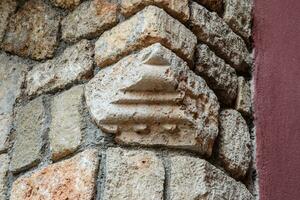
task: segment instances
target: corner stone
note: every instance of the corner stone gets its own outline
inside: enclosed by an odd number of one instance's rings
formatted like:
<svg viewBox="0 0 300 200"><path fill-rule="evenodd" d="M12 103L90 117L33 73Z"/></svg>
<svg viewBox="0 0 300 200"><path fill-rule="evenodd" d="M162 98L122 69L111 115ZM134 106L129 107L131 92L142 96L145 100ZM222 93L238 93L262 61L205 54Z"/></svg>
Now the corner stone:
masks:
<svg viewBox="0 0 300 200"><path fill-rule="evenodd" d="M13 183L10 200L30 200L34 199L53 200L71 199L73 200L77 199L84 200L92 200L95 192L96 176L98 168L99 159L98 158L97 151L92 149L93 150L87 150L67 160L52 164L29 175L25 175L19 178Z"/></svg>
<svg viewBox="0 0 300 200"><path fill-rule="evenodd" d="M26 80L27 84L26 93L31 96L32 95L36 95L64 88L66 85L74 83L74 82L88 79L93 73L93 50L92 46L90 42L86 40L83 40L72 46L67 48L60 56L54 59L38 65L34 66L32 70L28 72L27 78Z"/></svg>
<svg viewBox="0 0 300 200"><path fill-rule="evenodd" d="M62 37L65 41L74 42L80 39L85 38L92 38L100 36L104 31L109 29L116 25L118 21L117 16L117 5L114 3L110 3L106 0L94 0L92 1L84 2L79 6L72 12L62 20Z"/></svg>
<svg viewBox="0 0 300 200"><path fill-rule="evenodd" d="M249 82L246 81L244 77L239 77L238 80L238 93L236 102L236 106L235 108L245 116L250 116L252 111L252 110L251 91Z"/></svg>
<svg viewBox="0 0 300 200"><path fill-rule="evenodd" d="M8 176L7 178L9 166L9 158L8 154L1 154L0 157L0 200L6 200L7 188L7 182Z"/></svg>
<svg viewBox="0 0 300 200"><path fill-rule="evenodd" d="M223 110L220 114L220 130L219 134L217 156L222 165L223 168L227 171L234 177L238 179L244 177L249 167L251 159L251 153L250 149L251 145L251 141L249 131L246 122L238 111L230 109L226 109L228 110Z"/></svg>
<svg viewBox="0 0 300 200"><path fill-rule="evenodd" d="M169 185L170 199L175 200L189 200L193 199L210 200L216 199L233 200L254 200L254 198L244 185L241 183L236 181L206 161L201 159L191 157L183 156L175 156L170 159L171 160L170 167L170 176Z"/></svg>
<svg viewBox="0 0 300 200"><path fill-rule="evenodd" d="M118 148L110 148L107 150L106 161L106 174L105 187L103 196L103 200L131 200L135 199L144 200L163 200L164 180L165 175L164 168L162 161L153 152L140 150L140 151L129 150L129 151Z"/></svg>
<svg viewBox="0 0 300 200"><path fill-rule="evenodd" d="M103 67L115 63L123 57L137 50L139 50L152 44L159 42L163 45L172 50L183 59L190 63L192 63L194 51L197 41L197 39L195 35L181 23L170 16L163 10L154 6L149 6L129 19L123 22L112 29L103 33L96 43L95 46L95 59L98 66Z"/></svg>
<svg viewBox="0 0 300 200"><path fill-rule="evenodd" d="M41 156L41 151L43 144L42 137L46 130L46 123L45 119L46 115L45 110L43 103L43 97L40 97L21 107L17 110L16 121L16 137L15 142L13 147L13 151L12 158L10 166L10 170L15 173L20 171L25 170L36 165L40 162Z"/></svg>
<svg viewBox="0 0 300 200"><path fill-rule="evenodd" d="M17 11L17 13L10 17L9 25L3 41L2 47L5 51L25 57L29 57L33 59L39 60L53 57L55 49L57 45L58 41L58 32L59 28L60 18L56 12L48 5L41 0L31 0L27 1L21 9Z"/></svg>
<svg viewBox="0 0 300 200"><path fill-rule="evenodd" d="M219 17L215 12L209 12L206 8L194 2L190 4L191 8L191 15L189 23L193 31L200 41L208 45L216 54L222 58L228 63L232 65L237 71L246 71L252 64L252 59L242 38L233 32L223 19Z"/></svg>
<svg viewBox="0 0 300 200"><path fill-rule="evenodd" d="M162 8L165 10L172 16L180 21L184 22L188 20L189 18L189 1L187 0L121 0L121 13L127 17L134 15L136 13L141 10L145 7L150 5L154 5L158 7Z"/></svg>
<svg viewBox="0 0 300 200"><path fill-rule="evenodd" d="M51 105L51 111L52 119L50 127L49 135L50 143L50 148L53 160L57 160L70 154L77 150L77 149L81 143L83 124L81 113L83 97L83 86L77 86L55 97Z"/></svg>

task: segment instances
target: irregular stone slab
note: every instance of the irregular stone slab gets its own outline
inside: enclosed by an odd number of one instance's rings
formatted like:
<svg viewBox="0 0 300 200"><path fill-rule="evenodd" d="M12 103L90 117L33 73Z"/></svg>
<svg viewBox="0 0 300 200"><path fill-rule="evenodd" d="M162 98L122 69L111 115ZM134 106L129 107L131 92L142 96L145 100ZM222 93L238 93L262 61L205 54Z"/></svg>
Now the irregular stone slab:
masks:
<svg viewBox="0 0 300 200"><path fill-rule="evenodd" d="M118 22L117 15L117 5L112 3L107 2L107 0L93 0L92 2L88 1L89 2L84 2L77 8L62 20L62 37L65 41L74 42L80 39L85 38L94 38L100 36L104 31L109 29L114 26Z"/></svg>
<svg viewBox="0 0 300 200"><path fill-rule="evenodd" d="M147 151L131 151L123 150L119 148L110 148L107 150L106 161L106 175L105 186L103 196L103 200L131 200L135 199L144 200L163 200L164 180L165 175L164 168L162 161L153 152Z"/></svg>
<svg viewBox="0 0 300 200"><path fill-rule="evenodd" d="M210 156L214 140L218 133L218 115L219 105L216 97L212 90L209 89L206 83L201 77L194 74L188 67L185 62L174 53L157 43L143 50L137 54L126 57L114 65L100 71L86 86L85 94L87 102L91 115L100 128L107 133L115 133L117 142L122 144L131 145L144 145L148 146L159 145L177 148L189 149Z"/></svg>
<svg viewBox="0 0 300 200"><path fill-rule="evenodd" d="M10 170L14 172L19 172L27 169L36 165L40 162L41 156L41 151L43 144L42 137L46 130L46 113L43 103L43 97L39 97L26 105L22 107L18 108L16 118L16 136L15 141L13 147L13 152L10 166Z"/></svg>
<svg viewBox="0 0 300 200"><path fill-rule="evenodd" d="M194 0L197 2L203 5L209 9L209 10L217 12L221 17L223 10L223 0Z"/></svg>
<svg viewBox="0 0 300 200"><path fill-rule="evenodd" d="M224 13L223 18L235 32L241 36L247 41L248 41L251 36L251 32L252 14L253 1L251 0L224 0Z"/></svg>
<svg viewBox="0 0 300 200"><path fill-rule="evenodd" d="M246 46L242 38L235 34L225 22L217 14L213 12L209 12L206 8L194 2L190 6L191 8L190 25L193 31L201 42L205 43L219 56L234 67L237 71L244 71L248 69L251 64L251 58Z"/></svg>
<svg viewBox="0 0 300 200"><path fill-rule="evenodd" d="M83 86L77 86L55 97L51 105L51 111L52 119L49 132L50 146L53 161L66 156L76 151L81 143L81 139L83 134L82 131L84 127L81 113L82 109L83 93Z"/></svg>
<svg viewBox="0 0 300 200"><path fill-rule="evenodd" d="M7 187L8 183L7 182L7 178L9 166L9 158L8 154L1 154L0 157L0 200L6 200Z"/></svg>
<svg viewBox="0 0 300 200"><path fill-rule="evenodd" d="M21 88L25 78L26 69L27 67L21 60L14 56L9 56L4 53L0 53L0 111L0 153L6 150L8 146L8 136L10 132L11 128L12 114L13 110L13 106L16 100L21 94Z"/></svg>
<svg viewBox="0 0 300 200"><path fill-rule="evenodd" d="M81 0L49 0L53 3L52 4L58 7L60 7L66 9L73 9L80 4Z"/></svg>
<svg viewBox="0 0 300 200"><path fill-rule="evenodd" d="M88 40L83 40L72 46L67 48L60 56L54 59L41 64L36 65L28 74L26 81L27 81L27 86L26 93L29 95L34 95L52 91L60 89L65 87L66 85L71 84L77 81L84 80L90 77L93 72L93 60L92 56L93 54L93 50L92 46Z"/></svg>
<svg viewBox="0 0 300 200"><path fill-rule="evenodd" d="M95 58L98 66L103 67L115 63L123 57L133 52L133 51L141 49L155 43L159 42L176 53L188 62L192 62L195 47L197 42L196 36L181 23L170 16L163 10L154 6L148 6L134 16L118 25L112 29L102 34L95 46Z"/></svg>
<svg viewBox="0 0 300 200"><path fill-rule="evenodd" d="M3 49L14 54L25 57L29 57L33 59L39 60L53 57L54 52L58 42L58 34L60 18L56 12L48 5L41 0L31 0L25 3L25 4L17 13L10 17L10 19L6 34L3 41Z"/></svg>
<svg viewBox="0 0 300 200"><path fill-rule="evenodd" d="M10 200L30 200L34 199L53 200L71 199L74 200L92 200L95 192L95 188L97 172L99 160L97 154L97 150L87 150L69 159L50 165L31 174L20 177L13 183Z"/></svg>
<svg viewBox="0 0 300 200"><path fill-rule="evenodd" d="M204 44L199 44L196 49L196 59L195 72L205 79L210 88L213 89L216 94L221 102L227 105L231 105L236 98L237 94L237 76L235 71L232 67L225 63L225 61L217 56L216 56L214 52L210 50L208 46Z"/></svg>
<svg viewBox="0 0 300 200"><path fill-rule="evenodd" d="M250 134L246 122L238 111L232 109L223 110L220 114L220 130L218 142L218 148L217 153L220 162L221 160L222 167L228 171L232 176L238 179L244 176L249 168L249 164L251 160L251 150L250 152L251 143Z"/></svg>
<svg viewBox="0 0 300 200"><path fill-rule="evenodd" d="M121 6L121 12L124 16L128 17L133 15L147 6L152 5L162 8L175 18L183 22L187 21L189 18L189 1L187 0L121 0L120 4Z"/></svg>
<svg viewBox="0 0 300 200"><path fill-rule="evenodd" d="M1 43L5 33L6 28L8 23L9 17L15 10L17 5L15 0L1 0L0 3L0 43Z"/></svg>
<svg viewBox="0 0 300 200"><path fill-rule="evenodd" d="M245 81L245 79L241 76L242 77L238 77L238 93L236 102L236 106L235 108L244 115L246 116L250 116L252 111L251 93L250 85L249 82Z"/></svg>
<svg viewBox="0 0 300 200"><path fill-rule="evenodd" d="M169 185L170 199L175 200L192 200L190 199L213 200L219 199L226 200L254 200L254 198L244 185L241 183L236 181L232 178L228 176L223 172L204 160L196 158L185 156L175 156L171 158L171 164Z"/></svg>

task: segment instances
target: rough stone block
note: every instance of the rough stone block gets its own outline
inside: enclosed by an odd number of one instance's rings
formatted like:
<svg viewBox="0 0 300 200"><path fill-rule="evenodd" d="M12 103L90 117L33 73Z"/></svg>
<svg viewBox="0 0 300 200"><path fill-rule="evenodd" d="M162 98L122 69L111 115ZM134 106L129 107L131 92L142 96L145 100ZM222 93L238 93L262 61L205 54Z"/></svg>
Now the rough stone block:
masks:
<svg viewBox="0 0 300 200"><path fill-rule="evenodd" d="M128 17L133 15L144 8L145 7L150 5L154 5L158 7L162 8L175 18L179 20L184 22L188 20L189 18L189 1L187 0L121 0L120 4L121 6L121 12L124 16Z"/></svg>
<svg viewBox="0 0 300 200"><path fill-rule="evenodd" d="M210 50L208 46L204 44L199 44L196 49L196 59L195 72L205 79L210 88L213 89L216 94L221 102L227 105L231 105L235 101L237 94L237 90L238 78L236 74L235 69L225 63L225 61L217 56L216 56L214 52Z"/></svg>
<svg viewBox="0 0 300 200"><path fill-rule="evenodd" d="M107 0L93 0L92 2L88 1L89 2L84 2L72 12L62 20L62 38L67 41L72 42L77 41L83 38L92 38L100 36L104 31L114 26L118 22L117 15L117 4L107 2Z"/></svg>
<svg viewBox="0 0 300 200"><path fill-rule="evenodd" d="M194 0L197 2L203 5L209 9L209 10L214 11L220 15L221 17L223 10L223 1L225 0Z"/></svg>
<svg viewBox="0 0 300 200"><path fill-rule="evenodd" d="M251 92L250 86L249 82L245 81L246 80L242 77L238 77L238 93L236 102L236 106L235 108L244 115L246 116L250 116L252 111Z"/></svg>
<svg viewBox="0 0 300 200"><path fill-rule="evenodd" d="M196 36L181 23L170 16L163 10L154 6L149 6L129 19L123 22L112 29L102 34L95 46L95 58L98 66L103 67L115 63L123 57L137 50L139 50L152 44L158 42L177 53L182 58L189 62L192 62L194 51L197 41Z"/></svg>
<svg viewBox="0 0 300 200"><path fill-rule="evenodd" d="M100 71L86 86L85 94L87 102L91 115L98 125L104 132L115 133L117 142L122 144L151 146L156 145L187 149L199 152L210 156L214 140L218 133L218 118L219 104L215 95L209 88L206 83L201 77L194 74L188 67L185 62L174 53L157 43L147 48L136 54L126 57L114 65Z"/></svg>
<svg viewBox="0 0 300 200"><path fill-rule="evenodd" d="M8 176L7 178L9 166L9 158L8 154L1 154L0 157L0 200L6 200L7 188L7 182Z"/></svg>
<svg viewBox="0 0 300 200"><path fill-rule="evenodd" d="M164 180L165 175L164 168L162 161L153 152L147 151L131 151L123 150L119 148L110 148L107 150L106 161L106 175L105 186L103 196L103 200L131 200L135 199L144 200L163 200Z"/></svg>
<svg viewBox="0 0 300 200"><path fill-rule="evenodd" d="M13 106L15 103L16 99L20 96L21 92L21 88L25 78L26 69L27 67L21 60L14 56L9 56L4 53L0 53L0 152L6 151L8 144L8 136L10 132L11 126L11 118L13 110Z"/></svg>
<svg viewBox="0 0 300 200"><path fill-rule="evenodd" d="M84 127L81 112L82 112L83 90L83 86L77 86L55 97L51 105L51 115L52 117L49 134L51 154L52 154L52 159L55 160L59 159L72 153L77 150L77 149L81 143L81 139L83 134L82 131Z"/></svg>
<svg viewBox="0 0 300 200"><path fill-rule="evenodd" d="M22 176L13 183L10 200L31 200L35 199L52 200L64 200L68 199L77 200L92 200L95 192L96 177L99 160L96 150L87 150L69 159L50 165L31 174Z"/></svg>
<svg viewBox="0 0 300 200"><path fill-rule="evenodd" d="M52 4L58 7L60 7L66 9L73 9L80 4L81 0L50 0Z"/></svg>
<svg viewBox="0 0 300 200"><path fill-rule="evenodd" d="M248 41L251 36L251 32L252 14L253 0L224 0L224 13L223 18L235 32L241 36L247 41Z"/></svg>
<svg viewBox="0 0 300 200"><path fill-rule="evenodd" d="M245 71L248 69L252 62L251 58L243 39L233 32L223 19L219 17L216 13L210 12L202 6L194 2L190 4L191 10L191 14L189 23L193 31L196 35L200 41L206 44L219 56L234 67L237 71Z"/></svg>
<svg viewBox="0 0 300 200"><path fill-rule="evenodd" d="M249 168L249 164L251 160L251 153L250 149L251 145L251 141L249 131L246 122L238 111L232 109L223 110L220 114L220 130L218 138L218 144L217 155L218 159L221 163L223 168L227 171L234 177L238 179L244 176Z"/></svg>
<svg viewBox="0 0 300 200"><path fill-rule="evenodd" d="M19 172L29 168L36 165L40 162L41 156L41 151L43 144L42 138L45 133L46 129L46 113L43 102L43 97L39 97L26 105L22 107L18 108L16 118L16 136L15 141L13 147L13 152L10 166L10 170L14 172Z"/></svg>
<svg viewBox="0 0 300 200"><path fill-rule="evenodd" d="M254 198L244 185L241 183L236 181L232 178L228 176L223 172L204 160L196 158L184 156L175 156L171 158L171 164L169 185L170 199L175 200L192 200L190 199L213 200L219 199L226 200L254 200Z"/></svg>
<svg viewBox="0 0 300 200"><path fill-rule="evenodd" d="M67 85L71 84L75 82L89 78L93 72L93 57L92 59L93 51L92 46L88 40L83 40L72 46L67 48L60 56L54 59L41 64L36 65L32 70L28 72L27 78L26 80L27 84L26 93L29 95L34 95L56 90L63 88Z"/></svg>
<svg viewBox="0 0 300 200"><path fill-rule="evenodd" d="M2 46L4 50L20 56L27 57L38 60L49 58L53 57L54 52L58 42L58 34L60 18L56 12L48 5L41 0L31 0L25 3L25 4L17 13L10 17L10 19L6 34L4 38Z"/></svg>
<svg viewBox="0 0 300 200"><path fill-rule="evenodd" d="M4 36L7 25L9 20L9 16L15 11L17 5L15 0L1 0L0 3L0 45Z"/></svg>

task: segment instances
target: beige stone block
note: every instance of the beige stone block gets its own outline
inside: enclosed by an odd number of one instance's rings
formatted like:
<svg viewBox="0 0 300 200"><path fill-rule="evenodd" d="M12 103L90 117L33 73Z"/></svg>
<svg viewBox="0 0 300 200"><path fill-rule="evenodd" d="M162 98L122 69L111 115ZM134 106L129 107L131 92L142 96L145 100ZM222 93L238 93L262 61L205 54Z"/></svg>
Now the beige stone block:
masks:
<svg viewBox="0 0 300 200"><path fill-rule="evenodd" d="M10 15L15 11L17 5L15 0L1 0L0 3L0 45L4 36L9 19Z"/></svg>
<svg viewBox="0 0 300 200"><path fill-rule="evenodd" d="M223 1L225 0L194 0L197 2L201 4L202 5L203 5L211 11L213 11L217 13L221 16L223 11Z"/></svg>
<svg viewBox="0 0 300 200"><path fill-rule="evenodd" d="M8 181L8 176L9 162L9 158L8 154L1 154L0 157L0 200L6 200L7 189Z"/></svg>
<svg viewBox="0 0 300 200"><path fill-rule="evenodd" d="M238 80L238 93L236 102L236 106L235 108L244 115L246 116L250 116L252 112L252 107L251 92L250 85L243 77L239 77Z"/></svg>
<svg viewBox="0 0 300 200"><path fill-rule="evenodd" d="M81 0L49 0L53 3L52 4L58 7L60 7L66 9L73 9L80 4Z"/></svg>

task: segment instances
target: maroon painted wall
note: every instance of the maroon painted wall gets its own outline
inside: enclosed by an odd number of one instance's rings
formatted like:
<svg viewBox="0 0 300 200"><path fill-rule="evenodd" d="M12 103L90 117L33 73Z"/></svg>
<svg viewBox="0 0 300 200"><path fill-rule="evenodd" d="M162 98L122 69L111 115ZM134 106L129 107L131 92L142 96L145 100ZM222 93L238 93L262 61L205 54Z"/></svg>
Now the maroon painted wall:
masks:
<svg viewBox="0 0 300 200"><path fill-rule="evenodd" d="M255 84L255 121L257 133L257 165L259 177L259 191L261 200L300 200L300 0L255 0L254 19L254 34L256 57Z"/></svg>

